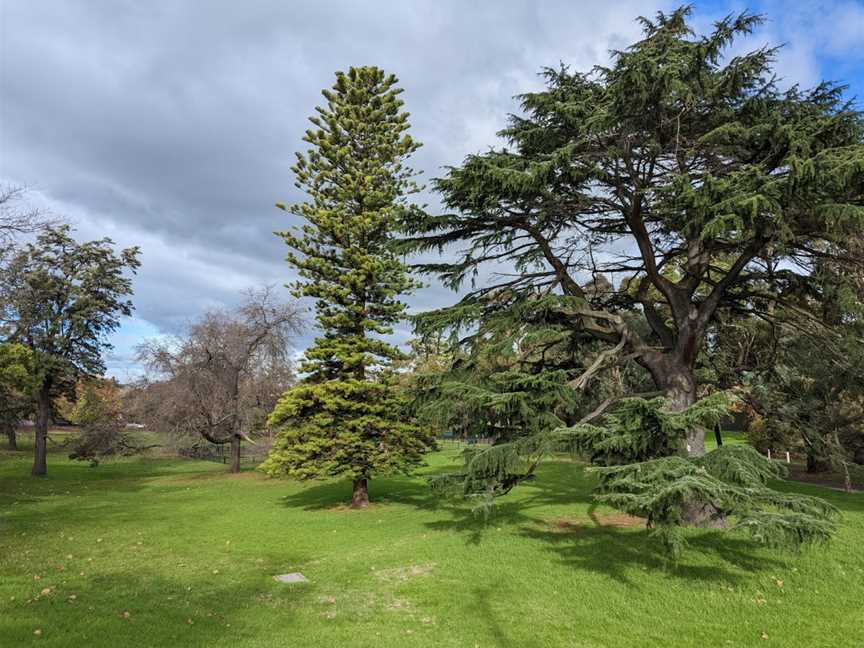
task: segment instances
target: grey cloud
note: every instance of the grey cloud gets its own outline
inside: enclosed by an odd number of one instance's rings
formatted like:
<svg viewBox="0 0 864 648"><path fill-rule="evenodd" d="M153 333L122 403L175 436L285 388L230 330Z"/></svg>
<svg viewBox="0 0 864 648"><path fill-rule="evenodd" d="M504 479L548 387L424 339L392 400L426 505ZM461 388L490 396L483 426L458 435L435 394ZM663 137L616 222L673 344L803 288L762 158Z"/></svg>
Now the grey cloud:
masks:
<svg viewBox="0 0 864 648"><path fill-rule="evenodd" d="M122 245L141 244L144 264L136 281L137 320L169 331L210 305L233 302L242 286L290 281L283 245L271 232L293 224L273 203L301 200L289 169L322 88L331 85L334 71L361 64L377 64L401 77L415 137L425 144L413 162L428 180L469 153L495 144L495 134L515 106L511 96L540 86L539 69L562 61L582 70L607 60L609 49L623 47L639 34L634 16L653 13L659 5L641 0L610 3L546 2L202 2L0 2L2 33L0 77L0 179L35 186L57 213L71 215L82 236L109 234ZM425 310L453 299L451 291L433 285L411 298L412 307ZM118 336L117 358L128 358L128 339ZM435 206L434 195L422 197Z"/></svg>

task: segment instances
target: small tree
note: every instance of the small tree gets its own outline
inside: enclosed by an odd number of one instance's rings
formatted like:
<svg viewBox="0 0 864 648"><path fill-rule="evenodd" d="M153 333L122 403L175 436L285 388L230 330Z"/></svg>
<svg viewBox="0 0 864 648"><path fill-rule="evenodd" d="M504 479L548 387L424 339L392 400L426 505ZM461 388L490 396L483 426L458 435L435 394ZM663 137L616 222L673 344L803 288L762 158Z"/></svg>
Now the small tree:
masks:
<svg viewBox="0 0 864 648"><path fill-rule="evenodd" d="M44 228L35 241L15 253L3 270L0 280L0 307L2 311L2 335L33 350L36 369L35 401L36 405L35 445L32 475L45 475L47 471L47 434L52 411L52 399L58 392L71 389L80 375L98 375L104 372L103 350L112 348L106 337L118 328L121 316L131 314L133 307L128 298L132 293L132 281L126 272L139 268L138 247L124 249L116 254L109 238L82 243L73 240L68 226Z"/></svg>
<svg viewBox="0 0 864 648"><path fill-rule="evenodd" d="M96 466L102 458L119 455L124 456L132 455L153 446L142 446L126 431L123 410L122 390L114 379L97 379L87 378L76 384L74 401L62 397L54 402L59 413L67 420L80 428L79 437L73 442L69 458L90 462L92 466Z"/></svg>
<svg viewBox="0 0 864 648"><path fill-rule="evenodd" d="M21 421L31 413L33 401L32 397L34 378L33 355L30 349L20 344L12 343L0 343L0 430L7 435L9 449L17 451L17 442L16 431Z"/></svg>
<svg viewBox="0 0 864 648"><path fill-rule="evenodd" d="M368 479L374 474L404 470L418 462L431 440L429 435L406 421L406 405L387 368L404 354L382 339L404 315L405 307L398 297L416 287L392 248L394 227L412 209L405 197L417 190L411 169L402 164L419 146L406 132L409 127L396 77L374 67L360 67L337 73L334 89L322 91L327 103L311 121L316 129L307 131L305 139L312 147L307 155L297 153L297 186L307 191L310 201L292 206L289 210L307 221L300 231L280 233L289 247L288 262L299 271L302 280L293 285L296 295L315 298L318 324L323 333L307 351L301 369L308 374L304 382L286 393L269 419L282 430L263 469L272 475L286 473L301 479L344 474L353 480L352 506L368 506Z"/></svg>
<svg viewBox="0 0 864 648"><path fill-rule="evenodd" d="M297 305L276 303L269 288L258 292L249 292L246 300L236 311L216 310L206 313L191 325L187 335L150 341L139 347L139 358L158 374L158 382L148 385L141 408L150 426L159 431L190 432L218 445L231 445L231 472L240 472L241 444L265 426L266 417L278 398L294 380L290 367L290 338L301 329L302 319Z"/></svg>

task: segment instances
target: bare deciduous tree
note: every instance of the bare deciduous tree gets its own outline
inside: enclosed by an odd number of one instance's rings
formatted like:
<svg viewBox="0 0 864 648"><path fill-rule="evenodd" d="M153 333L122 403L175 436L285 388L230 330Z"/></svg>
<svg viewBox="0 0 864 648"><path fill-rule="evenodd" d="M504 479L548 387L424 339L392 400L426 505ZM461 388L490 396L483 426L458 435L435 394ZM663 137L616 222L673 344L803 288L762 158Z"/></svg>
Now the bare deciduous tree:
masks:
<svg viewBox="0 0 864 648"><path fill-rule="evenodd" d="M290 340L302 327L302 315L297 303L284 304L276 302L270 287L259 291L249 291L243 304L235 310L212 310L193 322L184 335L147 341L138 348L139 359L156 375L157 380L148 385L151 397L145 407L150 424L165 430L192 432L215 444L231 444L231 472L239 472L241 440L252 441L250 435L264 427L266 416L293 379L290 358Z"/></svg>

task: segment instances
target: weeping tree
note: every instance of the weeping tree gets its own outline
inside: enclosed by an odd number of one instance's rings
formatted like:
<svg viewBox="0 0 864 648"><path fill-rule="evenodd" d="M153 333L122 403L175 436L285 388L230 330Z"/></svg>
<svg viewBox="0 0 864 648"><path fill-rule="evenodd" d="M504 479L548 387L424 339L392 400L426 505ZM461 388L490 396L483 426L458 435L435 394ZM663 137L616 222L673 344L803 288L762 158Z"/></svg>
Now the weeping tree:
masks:
<svg viewBox="0 0 864 648"><path fill-rule="evenodd" d="M493 496L532 476L539 457L562 446L576 449L604 467L599 495L618 507L644 515L650 524L663 526L666 546L680 548L680 525L728 526L732 515L759 539L797 545L830 533L830 507L765 490L770 476L778 474L753 451L725 448L705 455L704 430L718 419L718 406L701 406L698 377L713 330L721 318L748 316L771 322L793 311L805 320L814 317L821 303L818 266L826 262L845 267L856 258L848 243L864 226L864 120L843 96L844 87L823 83L812 89L780 89L771 70L776 50L768 47L730 58L725 50L763 20L750 14L726 17L706 35L696 35L688 25L689 7L642 21L644 38L625 50L613 52L611 65L582 73L563 68L545 70L546 89L521 96L521 110L501 133L508 146L469 157L435 183L451 213L412 218L403 249L420 252L456 250L457 259L417 265L455 289L471 279L471 289L453 306L422 314L415 322L420 335L436 335L446 329L468 356L494 344L526 372L538 373L589 398L605 370L638 367L646 376L603 398L573 424L507 440L470 454L462 472L440 480L473 495ZM459 402L468 388L457 381L441 391L440 404ZM656 421L658 445L653 447L645 417ZM627 390L645 393L636 401L626 401Z"/></svg>
<svg viewBox="0 0 864 648"><path fill-rule="evenodd" d="M323 92L326 103L311 120L313 125L304 138L312 147L307 154L298 154L294 170L299 188L306 190L309 200L288 209L306 222L302 228L280 234L290 249L287 260L302 278L292 286L296 295L315 299L316 318L321 334L306 352L300 368L307 377L283 396L270 417L270 423L282 429L263 470L272 475L285 474L304 479L344 474L353 480L352 506L368 506L368 481L373 475L405 470L416 464L430 442L430 435L411 424L404 399L389 368L405 354L383 339L404 316L405 304L398 299L417 286L392 248L395 226L415 210L406 198L418 190L405 161L419 146L408 133L408 113L404 111L396 78L375 67L360 67L337 73L334 87Z"/></svg>
<svg viewBox="0 0 864 648"><path fill-rule="evenodd" d="M153 372L146 384L138 386L135 411L151 428L178 436L193 435L218 446L230 448L230 472L241 471L241 445L244 440L255 444L254 438L266 429L266 418L280 396L296 380L291 365L291 340L302 330L303 320L298 303L280 303L269 288L247 291L244 301L235 309L212 309L193 322L185 333L146 341L138 347L138 359Z"/></svg>

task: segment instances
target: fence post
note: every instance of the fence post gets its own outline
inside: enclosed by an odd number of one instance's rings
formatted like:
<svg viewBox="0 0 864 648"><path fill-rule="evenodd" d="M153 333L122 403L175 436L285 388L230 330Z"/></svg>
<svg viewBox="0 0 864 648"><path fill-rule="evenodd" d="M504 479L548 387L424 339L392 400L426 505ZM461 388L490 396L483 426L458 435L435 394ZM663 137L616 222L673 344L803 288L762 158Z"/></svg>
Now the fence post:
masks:
<svg viewBox="0 0 864 648"><path fill-rule="evenodd" d="M767 451L767 456L770 461L771 459L771 451L769 448Z"/></svg>

